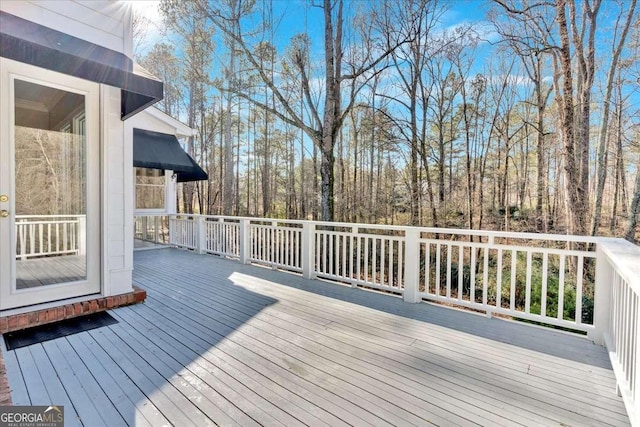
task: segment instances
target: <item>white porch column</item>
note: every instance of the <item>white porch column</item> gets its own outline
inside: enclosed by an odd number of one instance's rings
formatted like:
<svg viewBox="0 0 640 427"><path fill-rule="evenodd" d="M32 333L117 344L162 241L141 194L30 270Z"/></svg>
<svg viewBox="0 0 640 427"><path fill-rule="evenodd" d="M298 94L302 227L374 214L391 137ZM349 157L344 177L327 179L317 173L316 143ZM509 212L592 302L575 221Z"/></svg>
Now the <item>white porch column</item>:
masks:
<svg viewBox="0 0 640 427"><path fill-rule="evenodd" d="M405 302L414 303L418 303L422 301L419 295L419 276L420 254L420 245L419 241L420 235L420 230L413 228L407 228L405 232L405 267L404 289L403 298Z"/></svg>
<svg viewBox="0 0 640 427"><path fill-rule="evenodd" d="M609 330L609 323L611 311L611 292L613 277L612 267L608 261L607 256L602 248L602 244L598 242L596 248L596 269L594 299L594 331L588 334L588 338L598 345L606 345L605 337Z"/></svg>
<svg viewBox="0 0 640 427"><path fill-rule="evenodd" d="M249 264L250 256L251 253L250 248L251 241L250 240L250 220L246 219L240 219L239 225L240 229L239 234L239 240L240 248L239 246L240 262L243 264Z"/></svg>
<svg viewBox="0 0 640 427"><path fill-rule="evenodd" d="M302 263L303 277L307 279L316 279L315 268L315 231L316 227L314 223L308 221L303 223L302 236Z"/></svg>
<svg viewBox="0 0 640 427"><path fill-rule="evenodd" d="M196 248L198 253L202 254L206 253L207 244L206 237L207 239L206 232L206 228L205 217L201 215L197 215L195 219L196 219Z"/></svg>

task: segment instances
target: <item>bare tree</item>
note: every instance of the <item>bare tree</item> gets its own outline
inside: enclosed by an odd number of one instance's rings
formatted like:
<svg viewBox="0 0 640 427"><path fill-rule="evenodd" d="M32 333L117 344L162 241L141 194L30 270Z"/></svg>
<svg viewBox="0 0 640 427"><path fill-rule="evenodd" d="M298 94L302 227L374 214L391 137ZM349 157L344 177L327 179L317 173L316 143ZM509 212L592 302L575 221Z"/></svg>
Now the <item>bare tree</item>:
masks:
<svg viewBox="0 0 640 427"><path fill-rule="evenodd" d="M276 107L267 104L241 88L230 86L228 90L277 116L284 122L304 130L320 151L321 157L320 171L321 179L321 208L323 220L332 221L334 216L334 179L335 147L338 135L346 117L355 104L357 96L369 80L379 71L384 61L394 49L405 41L393 38L393 33L359 40L363 45L358 48L353 44L345 52L344 39L344 27L343 0L325 0L318 7L322 8L324 21L324 96L320 108L314 100L306 55L294 50L289 66L295 68L299 77L299 87L303 87L303 96L308 113L305 118L297 108L297 98L290 93L291 82L283 84L276 79L263 67L251 43L252 35L242 31L241 18L254 10L252 2L243 2L240 8L243 13L231 14L228 7L200 0L195 3L208 17L211 23L229 38L233 39L239 52L246 58L252 69L273 94L276 101ZM384 6L361 11L373 14L375 9L384 10ZM347 99L343 100L344 92L348 93ZM170 1L172 5L178 2Z"/></svg>
<svg viewBox="0 0 640 427"><path fill-rule="evenodd" d="M640 213L640 173L638 173L636 177L634 196L631 205L630 211L628 216L628 220L624 235L627 240L631 242L635 242L636 229L638 222L638 216Z"/></svg>
<svg viewBox="0 0 640 427"><path fill-rule="evenodd" d="M612 46L611 60L607 74L603 104L602 116L599 129L597 151L596 191L594 209L592 218L590 234L594 236L597 232L601 217L602 211L602 202L607 168L605 154L607 148L606 144L609 121L610 105L615 75L617 70L620 57L631 25L636 18L634 13L637 2L636 0L632 0L626 5L627 11L627 15L622 25L622 29L619 38L616 40L623 8L621 6L621 12L616 21Z"/></svg>

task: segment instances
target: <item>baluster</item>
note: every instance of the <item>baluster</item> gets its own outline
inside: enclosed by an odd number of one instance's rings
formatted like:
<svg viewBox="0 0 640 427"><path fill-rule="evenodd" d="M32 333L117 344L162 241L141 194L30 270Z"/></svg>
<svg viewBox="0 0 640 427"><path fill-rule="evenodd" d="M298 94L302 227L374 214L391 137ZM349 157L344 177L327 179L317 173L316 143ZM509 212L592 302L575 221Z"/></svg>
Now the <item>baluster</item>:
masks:
<svg viewBox="0 0 640 427"><path fill-rule="evenodd" d="M558 298L558 310L557 317L560 321L564 319L564 299L565 289L564 291L565 284L566 254L561 254L560 257L559 267Z"/></svg>
<svg viewBox="0 0 640 427"><path fill-rule="evenodd" d="M531 299L531 291L532 269L532 253L529 249L527 252L526 265L526 279L525 302L525 313L530 313Z"/></svg>
<svg viewBox="0 0 640 427"><path fill-rule="evenodd" d="M371 238L372 246L371 268L371 282L372 284L376 284L377 268L377 250L378 238L373 237Z"/></svg>
<svg viewBox="0 0 640 427"><path fill-rule="evenodd" d="M386 259L385 254L385 247L387 242L387 238L381 238L380 241L381 245L380 256L380 266L379 281L380 285L387 286L388 286L387 282L385 279L385 263Z"/></svg>
<svg viewBox="0 0 640 427"><path fill-rule="evenodd" d="M516 278L517 256L517 251L512 249L511 254L511 263L510 276L511 274L510 281L510 310L515 311L515 305L516 283Z"/></svg>
<svg viewBox="0 0 640 427"><path fill-rule="evenodd" d="M451 298L451 275L452 253L452 245L448 243L447 248L447 257L446 280L446 298L449 299Z"/></svg>
<svg viewBox="0 0 640 427"><path fill-rule="evenodd" d="M458 273L458 300L463 300L463 290L464 268L464 261L465 247L461 244L458 248L458 265L457 269Z"/></svg>
<svg viewBox="0 0 640 427"><path fill-rule="evenodd" d="M583 271L584 259L581 254L578 258L577 268L576 295L576 300L575 319L576 323L581 324L582 322L582 307L583 285Z"/></svg>
<svg viewBox="0 0 640 427"><path fill-rule="evenodd" d="M393 260L394 252L394 246L397 242L394 240L389 240L388 265L389 265L388 270L388 286L393 287L394 287L394 258Z"/></svg>
<svg viewBox="0 0 640 427"><path fill-rule="evenodd" d="M548 253L543 253L542 276L541 300L541 308L540 315L546 317L547 295L548 270Z"/></svg>
<svg viewBox="0 0 640 427"><path fill-rule="evenodd" d="M500 247L498 250L497 266L496 289L496 307L501 308L502 304L501 300L502 296L502 275L503 255L503 251Z"/></svg>

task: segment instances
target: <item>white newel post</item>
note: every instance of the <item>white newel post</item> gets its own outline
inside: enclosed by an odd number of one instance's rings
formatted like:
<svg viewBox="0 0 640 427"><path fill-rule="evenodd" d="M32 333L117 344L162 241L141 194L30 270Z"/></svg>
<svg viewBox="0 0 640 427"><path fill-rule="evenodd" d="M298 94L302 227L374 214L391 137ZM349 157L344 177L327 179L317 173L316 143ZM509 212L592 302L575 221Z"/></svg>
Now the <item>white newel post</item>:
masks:
<svg viewBox="0 0 640 427"><path fill-rule="evenodd" d="M206 245L206 228L205 217L199 214L196 218L196 246L198 254L205 254L207 246Z"/></svg>
<svg viewBox="0 0 640 427"><path fill-rule="evenodd" d="M605 337L609 330L609 322L611 310L611 293L613 277L611 266L607 259L607 255L603 251L601 243L597 243L596 250L596 268L594 298L594 331L588 334L588 338L597 344L606 346Z"/></svg>
<svg viewBox="0 0 640 427"><path fill-rule="evenodd" d="M417 303L421 301L419 294L419 277L420 255L420 245L419 241L420 235L420 230L413 228L408 228L405 232L405 266L404 289L403 298L405 302L413 303Z"/></svg>
<svg viewBox="0 0 640 427"><path fill-rule="evenodd" d="M239 240L240 248L239 246L240 262L243 264L249 264L250 256L250 220L246 219L241 219L239 223L240 230L239 235Z"/></svg>
<svg viewBox="0 0 640 427"><path fill-rule="evenodd" d="M302 263L303 277L307 279L316 279L315 270L315 224L310 222L304 222L302 232Z"/></svg>
<svg viewBox="0 0 640 427"><path fill-rule="evenodd" d="M78 255L86 255L86 217L81 215L78 219L77 246L78 244Z"/></svg>

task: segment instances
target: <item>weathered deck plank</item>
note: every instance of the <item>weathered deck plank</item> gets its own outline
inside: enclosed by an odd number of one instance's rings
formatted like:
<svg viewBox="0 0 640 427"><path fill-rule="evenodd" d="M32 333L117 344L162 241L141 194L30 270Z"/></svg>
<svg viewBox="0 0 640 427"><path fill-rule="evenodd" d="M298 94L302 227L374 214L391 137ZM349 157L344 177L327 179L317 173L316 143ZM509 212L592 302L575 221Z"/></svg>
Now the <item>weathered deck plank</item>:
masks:
<svg viewBox="0 0 640 427"><path fill-rule="evenodd" d="M427 304L406 304L396 297L318 281L308 281L294 275L184 251L165 249L136 253L134 281L149 292L146 304L112 310L119 324L6 353L9 382L18 401L62 403L70 416L78 408L78 421L90 426L94 420L141 425L205 425L211 423L230 425L426 425L628 425L624 406L615 393L615 382L604 350L581 337ZM70 377L70 368L77 367L77 377ZM95 401L87 409L84 399Z"/></svg>
<svg viewBox="0 0 640 427"><path fill-rule="evenodd" d="M558 403L564 403L572 407L575 402L570 398L568 398L560 392L570 392L574 391L573 389L561 390L555 390L555 388L549 389L548 385L544 383L542 391L537 394L530 393L523 396L526 399L534 399L532 403L535 409L539 405L540 409L544 409L546 405L554 405ZM463 382L465 379L465 375L473 379L478 377L479 381L481 381L479 388L484 388L484 393L487 393L486 389L486 385L501 385L488 375L481 376L477 372L468 369L468 365L461 364L457 364L457 368L453 373L439 368L448 364L452 364L452 361L442 358L440 361L440 366L436 363L434 367L429 370L439 370L438 372L442 373L443 380L451 380L451 374L456 375L463 374ZM566 422L577 422L584 423L589 421L589 418L575 413L572 411L566 411L562 408L558 408L559 415L563 413L566 419L562 418L561 419ZM399 365L395 363L394 358L390 358L386 360L383 358L377 358L383 360L371 360L371 356L364 355L360 356L370 364L376 361L381 362L377 364L380 369L385 369L385 365L391 364L394 365L394 370L402 369L402 364ZM517 393L520 382L511 380L507 374L505 378L513 387L508 390ZM169 298L173 298L172 294L177 293L174 291L182 289L184 291L187 290L175 284L170 292L164 295ZM207 291L200 289L196 294L201 298L207 295ZM587 399L593 399L594 396L590 395L588 391L581 394ZM366 340L366 336L364 337L359 337L354 343L361 343ZM527 378L525 372L521 380L524 381L532 382L531 378ZM581 412L578 410L586 410L590 408L586 404L581 408L579 407L577 412ZM357 313L357 306L347 311L350 313ZM411 378L416 378L416 372L411 372L407 375ZM516 405L521 402L517 399L510 402L510 404L518 406ZM215 308L215 302L208 302L209 308ZM403 347L396 343L392 343L397 350ZM478 365L478 361L473 361L469 366L474 366ZM192 299L190 305L200 303L197 301ZM286 333L295 335L295 330L291 330ZM460 393L458 390L457 392L448 397L454 397ZM286 325L282 325L278 327L286 330ZM323 303L318 303L316 306L323 307ZM606 393L611 395L614 400L617 398L611 393ZM606 422L606 417L607 413L605 410L605 418L602 422ZM543 400L540 404L536 403L539 399ZM468 378L466 378L466 384L462 384L468 386ZM620 419L624 420L624 412L623 413ZM375 326L370 326L369 329L375 329ZM421 364L421 360L417 360L417 364ZM365 366L361 369L366 370L368 366ZM262 314L257 316L254 319L259 318ZM430 382L433 382L433 378L430 378ZM555 402L558 398L561 402ZM171 274L168 272L164 272L164 274ZM194 283L192 279L190 286ZM307 357L303 357L303 359L308 359L308 355ZM306 302L309 302L309 298L307 298ZM300 326L299 321L296 326ZM276 335L279 330L275 330ZM546 395L548 391L551 395ZM165 307L165 309L170 309L169 307ZM598 411L596 407L595 414ZM341 316L337 316L338 320ZM327 328L331 328L330 324ZM349 366L353 368L353 364ZM554 397L554 393L558 395ZM352 342L354 337L351 337ZM350 344L348 341L346 344ZM490 401L486 403L492 403ZM624 411L624 408L620 409ZM251 322L253 323L253 318ZM271 311L270 307L269 311ZM455 362L453 362L454 366ZM471 410L472 414L473 410Z"/></svg>

